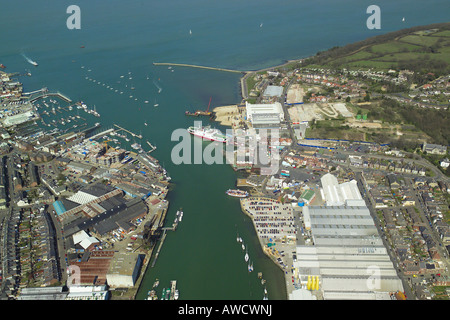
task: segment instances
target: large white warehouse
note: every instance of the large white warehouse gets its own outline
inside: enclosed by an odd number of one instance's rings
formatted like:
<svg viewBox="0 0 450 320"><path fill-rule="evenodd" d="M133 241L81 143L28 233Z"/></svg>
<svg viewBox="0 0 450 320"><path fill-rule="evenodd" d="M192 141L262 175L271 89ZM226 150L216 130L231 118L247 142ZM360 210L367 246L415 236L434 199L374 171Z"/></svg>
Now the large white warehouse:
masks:
<svg viewBox="0 0 450 320"><path fill-rule="evenodd" d="M366 206L309 206L303 208L304 219L308 221L308 225L312 236L312 245L305 245L297 246L296 250L297 260L294 265L303 283L307 282L308 277L317 277L319 283L317 287L325 300L336 299L390 299L390 294L399 291L403 291L403 285L396 272L396 268L390 259L387 250L378 234L377 230L369 210ZM304 293L305 289L301 289L291 295L291 299L301 299L305 297Z"/></svg>
<svg viewBox="0 0 450 320"><path fill-rule="evenodd" d="M246 103L247 120L251 122L253 127L260 128L278 126L284 121L284 114L282 106L279 102L268 104L251 104L247 102Z"/></svg>

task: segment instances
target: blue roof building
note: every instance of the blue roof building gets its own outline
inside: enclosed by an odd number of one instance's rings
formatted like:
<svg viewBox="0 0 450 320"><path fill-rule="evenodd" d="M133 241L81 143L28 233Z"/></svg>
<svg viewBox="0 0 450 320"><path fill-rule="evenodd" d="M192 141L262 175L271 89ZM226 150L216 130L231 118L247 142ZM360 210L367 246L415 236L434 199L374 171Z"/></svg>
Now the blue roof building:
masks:
<svg viewBox="0 0 450 320"><path fill-rule="evenodd" d="M58 216L62 214L67 211L62 202L58 200L59 201L56 201L52 204Z"/></svg>

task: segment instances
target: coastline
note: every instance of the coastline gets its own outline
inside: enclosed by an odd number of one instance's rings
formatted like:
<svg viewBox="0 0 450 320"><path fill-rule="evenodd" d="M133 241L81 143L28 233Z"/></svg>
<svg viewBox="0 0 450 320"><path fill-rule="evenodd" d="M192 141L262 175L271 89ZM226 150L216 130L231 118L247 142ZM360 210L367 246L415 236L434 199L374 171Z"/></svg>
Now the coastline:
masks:
<svg viewBox="0 0 450 320"><path fill-rule="evenodd" d="M153 255L155 249L158 245L163 239L160 238L157 243L155 243L147 253L145 257L146 260L141 268L139 277L138 278L134 287L135 290L132 296L132 300L136 300L137 296L137 295L140 291L142 283L149 268L149 265L152 260L153 259L151 258L156 259ZM160 221L165 221L166 215L168 211L169 203L168 201L168 207L162 210L161 217L162 217Z"/></svg>
<svg viewBox="0 0 450 320"><path fill-rule="evenodd" d="M240 121L244 120L245 112L243 105L248 98L247 78L257 73L272 70L286 66L293 63L301 63L305 58L299 58L301 59L287 60L282 64L257 70L245 72L243 76L240 79L241 100L240 104L215 107L212 112L214 121L219 123L221 125L233 128L239 125ZM256 234L260 248L266 257L270 259L275 266L283 273L283 283L282 283L284 294L284 300L289 300L289 295L287 283L289 280L289 274L285 274L285 271L281 265L277 263L272 255L268 251L265 244L259 235L252 215L245 210L241 200L240 202L241 212L250 218L252 222L253 228ZM242 119L238 117L242 115Z"/></svg>
<svg viewBox="0 0 450 320"><path fill-rule="evenodd" d="M284 276L284 271L281 265L277 264L273 257L266 249L266 245L258 234L254 219L252 215L245 209L243 205L243 201L240 201L240 205L242 213L249 217L252 222L253 227L256 234L257 235L259 244L262 251L265 255L267 257L273 262L273 264L277 266L279 270L283 271L283 277L285 281L286 282L283 282L284 291L285 295L284 300L289 300L288 298L289 296L288 287L286 286L287 276ZM259 199L264 197L251 197L257 199Z"/></svg>

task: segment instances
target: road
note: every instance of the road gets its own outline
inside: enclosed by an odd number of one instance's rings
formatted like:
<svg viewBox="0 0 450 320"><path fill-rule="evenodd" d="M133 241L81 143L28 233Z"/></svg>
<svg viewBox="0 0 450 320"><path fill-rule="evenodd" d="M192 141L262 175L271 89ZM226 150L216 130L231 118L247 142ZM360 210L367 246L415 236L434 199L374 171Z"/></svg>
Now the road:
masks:
<svg viewBox="0 0 450 320"><path fill-rule="evenodd" d="M442 262L446 265L447 270L449 270L450 264L447 253L445 247L440 246L441 240L434 229L431 226L430 217L425 213L428 213L428 209L420 197L417 196L416 188L410 178L405 180L411 190L415 190L412 193L417 206L414 206L418 209L421 220L424 222L425 226L430 233L434 242L436 243L436 248L439 254L442 258Z"/></svg>
<svg viewBox="0 0 450 320"><path fill-rule="evenodd" d="M382 226L376 214L371 197L369 195L362 173L363 172L355 172L357 184L361 194L366 203L367 206L373 219L379 235L383 242L383 244L386 249L391 261L396 269L398 275L402 282L405 293L408 299L416 300L416 297L409 284L408 279L403 273L399 267L399 262L395 253L389 243L385 234Z"/></svg>
<svg viewBox="0 0 450 320"><path fill-rule="evenodd" d="M16 152L12 152L5 155L6 159L5 182L5 187L7 190L7 195L9 199L9 203L8 209L3 211L0 215L0 218L5 218L5 221L10 218L13 213L18 211L22 208L29 210L38 211L38 209L31 205L23 207L18 207L17 204L18 195L14 188L13 179L14 165L14 161L13 157L18 157L20 153ZM60 269L63 283L65 281L66 275L66 269L65 265L64 258L61 253L65 252L63 243L62 238L61 230L58 228L59 224L56 220L54 215L49 212L50 217L51 217L56 231L58 248L57 247L56 257L60 259ZM41 208L44 205L40 205ZM1 239L4 241L7 239ZM50 228L53 226L49 226ZM3 233L1 236L3 237Z"/></svg>

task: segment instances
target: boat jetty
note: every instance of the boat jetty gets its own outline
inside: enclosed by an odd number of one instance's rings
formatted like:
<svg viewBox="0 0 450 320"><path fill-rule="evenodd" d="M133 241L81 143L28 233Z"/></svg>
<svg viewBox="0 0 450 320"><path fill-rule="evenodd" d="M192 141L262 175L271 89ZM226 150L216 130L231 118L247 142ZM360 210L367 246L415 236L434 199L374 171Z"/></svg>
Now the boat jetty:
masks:
<svg viewBox="0 0 450 320"><path fill-rule="evenodd" d="M183 211L181 209L177 211L176 216L174 222L171 227L164 227L161 229L163 232L160 242L153 261L151 267L154 267L165 239L167 235L167 230L175 231L177 228L179 223L182 219L183 215Z"/></svg>
<svg viewBox="0 0 450 320"><path fill-rule="evenodd" d="M176 287L177 281L175 280L171 280L170 283L170 287L168 288L163 288L161 298L161 300L178 300L179 296L179 291Z"/></svg>

